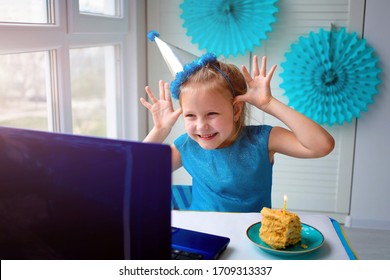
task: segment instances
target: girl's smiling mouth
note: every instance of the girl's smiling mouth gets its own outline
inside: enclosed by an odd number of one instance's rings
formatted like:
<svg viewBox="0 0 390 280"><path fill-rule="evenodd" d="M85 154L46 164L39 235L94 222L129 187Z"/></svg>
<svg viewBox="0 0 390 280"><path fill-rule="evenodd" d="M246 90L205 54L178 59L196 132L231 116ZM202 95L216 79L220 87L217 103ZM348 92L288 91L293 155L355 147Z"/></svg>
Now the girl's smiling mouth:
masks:
<svg viewBox="0 0 390 280"><path fill-rule="evenodd" d="M218 133L212 133L214 134L209 134L199 135L198 133L198 137L203 140L210 140L214 138Z"/></svg>

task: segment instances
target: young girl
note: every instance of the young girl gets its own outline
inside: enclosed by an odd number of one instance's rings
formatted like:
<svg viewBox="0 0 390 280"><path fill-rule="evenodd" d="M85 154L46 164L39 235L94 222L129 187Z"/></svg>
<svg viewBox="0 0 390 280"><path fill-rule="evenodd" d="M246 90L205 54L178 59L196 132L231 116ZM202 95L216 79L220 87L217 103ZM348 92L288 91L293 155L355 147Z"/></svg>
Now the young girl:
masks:
<svg viewBox="0 0 390 280"><path fill-rule="evenodd" d="M143 142L164 142L181 113L183 115L186 133L177 138L172 146L172 166L174 171L183 166L192 177L192 199L191 210L227 211L232 212L258 212L264 207L271 207L272 168L275 153L301 158L318 158L328 154L334 149L334 141L331 135L318 124L277 100L271 95L270 84L276 65L266 73L266 58L264 56L259 70L257 55L253 59L253 75L250 75L246 67L242 65L242 73L233 65L220 62L212 55L206 54L195 63L196 67L182 77L178 74L170 89L168 84L160 81L159 86L160 96L158 100L150 89L145 87L150 103L141 97L141 102L152 114L155 125ZM265 125L245 126L245 102L281 120L289 129ZM170 91L174 97L179 99L180 107L174 111Z"/></svg>

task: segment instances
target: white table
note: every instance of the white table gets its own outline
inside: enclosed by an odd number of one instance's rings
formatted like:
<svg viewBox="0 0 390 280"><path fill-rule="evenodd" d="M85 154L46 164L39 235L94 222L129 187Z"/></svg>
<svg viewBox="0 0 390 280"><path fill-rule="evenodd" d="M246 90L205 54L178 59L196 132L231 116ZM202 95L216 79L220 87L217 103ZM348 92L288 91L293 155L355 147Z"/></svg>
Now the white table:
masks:
<svg viewBox="0 0 390 280"><path fill-rule="evenodd" d="M281 257L272 255L263 251L252 243L246 236L246 231L249 226L257 222L261 221L261 213L237 213L215 212L206 212L190 211L172 210L172 225L178 227L229 237L231 241L227 249L222 255L220 259L239 260L262 259L284 259ZM309 225L317 229L323 234L325 241L322 247L310 253L299 255L297 259L313 259L336 260L354 259L356 257L344 237L340 232L338 223L335 225L330 218L324 215L314 215L302 214L296 213L300 216L301 222Z"/></svg>

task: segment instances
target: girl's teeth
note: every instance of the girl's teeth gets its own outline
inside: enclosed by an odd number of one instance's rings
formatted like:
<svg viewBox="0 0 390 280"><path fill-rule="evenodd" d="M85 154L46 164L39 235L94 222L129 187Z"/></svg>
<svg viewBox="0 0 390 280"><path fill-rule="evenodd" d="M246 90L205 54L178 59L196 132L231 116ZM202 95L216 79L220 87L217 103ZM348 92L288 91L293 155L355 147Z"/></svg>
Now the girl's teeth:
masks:
<svg viewBox="0 0 390 280"><path fill-rule="evenodd" d="M206 135L200 135L201 138L206 138L204 139L210 138L214 136L214 134L210 134Z"/></svg>

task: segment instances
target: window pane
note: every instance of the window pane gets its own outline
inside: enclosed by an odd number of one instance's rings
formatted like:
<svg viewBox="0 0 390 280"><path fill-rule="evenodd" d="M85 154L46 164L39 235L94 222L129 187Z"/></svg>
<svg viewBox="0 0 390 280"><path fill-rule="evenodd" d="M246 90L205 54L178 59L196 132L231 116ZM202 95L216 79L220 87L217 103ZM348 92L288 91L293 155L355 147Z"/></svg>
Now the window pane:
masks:
<svg viewBox="0 0 390 280"><path fill-rule="evenodd" d="M28 23L45 24L52 23L50 15L50 5L51 1L49 0L0 0L0 22L13 23Z"/></svg>
<svg viewBox="0 0 390 280"><path fill-rule="evenodd" d="M111 131L116 122L115 111L116 81L115 64L115 50L114 46L106 46L104 47L96 47L76 49L72 49L70 53L71 72L72 106L73 133L78 134L105 137L115 137L116 131Z"/></svg>
<svg viewBox="0 0 390 280"><path fill-rule="evenodd" d="M121 16L121 0L79 0L79 9L80 13L91 14L95 15L110 16L118 17Z"/></svg>
<svg viewBox="0 0 390 280"><path fill-rule="evenodd" d="M48 88L50 88L50 75L49 52L35 52L28 53L5 55L0 55L0 125L23 128L42 130L48 130L48 119L47 100Z"/></svg>

